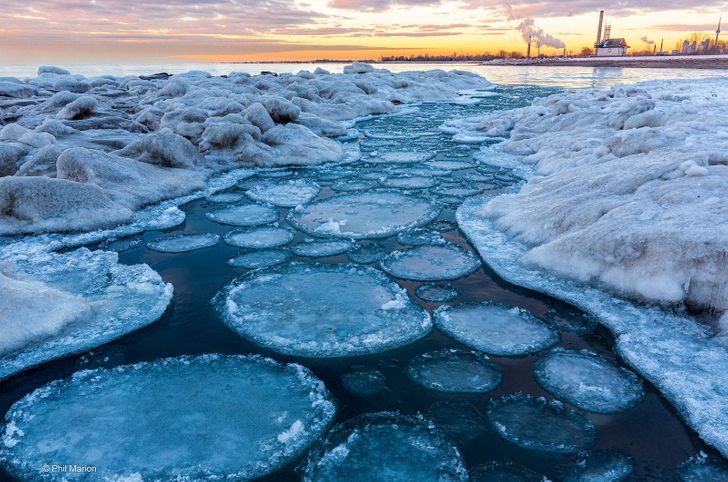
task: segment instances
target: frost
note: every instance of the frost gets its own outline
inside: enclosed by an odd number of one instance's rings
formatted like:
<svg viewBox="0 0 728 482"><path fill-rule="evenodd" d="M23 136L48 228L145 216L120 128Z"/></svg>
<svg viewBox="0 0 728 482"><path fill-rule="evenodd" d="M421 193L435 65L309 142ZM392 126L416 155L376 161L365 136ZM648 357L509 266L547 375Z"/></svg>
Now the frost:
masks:
<svg viewBox="0 0 728 482"><path fill-rule="evenodd" d="M449 349L445 349L438 351L425 353L414 358L409 364L407 370L408 375L416 382L430 389L443 392L466 393L483 393L493 390L500 384L502 377L500 368L485 355L472 351Z"/></svg>
<svg viewBox="0 0 728 482"><path fill-rule="evenodd" d="M403 251L396 251L383 258L380 264L383 270L395 277L413 280L423 281L452 280L460 278L472 273L481 266L480 260L471 253L458 246L450 244L445 244L440 246L433 246L427 245Z"/></svg>

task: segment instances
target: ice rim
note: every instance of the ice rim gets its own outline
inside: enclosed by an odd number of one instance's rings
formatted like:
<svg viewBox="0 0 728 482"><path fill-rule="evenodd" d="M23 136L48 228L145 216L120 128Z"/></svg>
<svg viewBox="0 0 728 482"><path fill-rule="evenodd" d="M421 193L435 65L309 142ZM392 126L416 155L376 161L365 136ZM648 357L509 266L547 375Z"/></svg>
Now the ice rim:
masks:
<svg viewBox="0 0 728 482"><path fill-rule="evenodd" d="M479 209L494 196L466 200L457 211L456 216L460 229L477 250L485 263L499 276L510 283L548 295L572 304L591 315L615 335L617 352L624 361L659 390L675 408L688 425L697 432L704 441L728 457L728 387L725 382L728 371L728 359L725 348L712 338L691 318L685 314L653 306L648 306L614 296L597 288L566 279L524 265L519 261L527 251L527 246L503 233L490 221L479 216Z"/></svg>
<svg viewBox="0 0 728 482"><path fill-rule="evenodd" d="M181 481L242 478L246 480L266 475L280 468L302 454L315 440L323 435L333 422L337 410L330 393L323 383L307 368L295 363L286 364L260 355L238 355L204 354L202 355L185 355L121 366L79 371L64 379L55 380L37 389L13 404L5 416L4 430L0 435L0 464L13 474L21 478L28 476L32 481L41 469L35 465L31 465L13 455L13 448L22 441L22 434L18 430L22 430L23 423L31 420L34 405L41 400L58 394L65 386L75 383L95 383L99 375L135 371L153 368L195 363L214 364L222 359L238 361L242 363L256 364L280 369L284 374L294 376L300 381L301 386L309 389L309 398L314 415L305 429L313 435L293 439L294 443L285 446L269 459L267 465L244 468L235 474L214 474L190 463L190 470L198 470L188 474L179 474L175 480ZM131 480L135 480L134 476L139 475L139 480L159 480L169 474L128 474ZM117 474L104 480L127 480ZM19 441L11 438L16 435L20 435ZM15 442L9 445L11 439Z"/></svg>

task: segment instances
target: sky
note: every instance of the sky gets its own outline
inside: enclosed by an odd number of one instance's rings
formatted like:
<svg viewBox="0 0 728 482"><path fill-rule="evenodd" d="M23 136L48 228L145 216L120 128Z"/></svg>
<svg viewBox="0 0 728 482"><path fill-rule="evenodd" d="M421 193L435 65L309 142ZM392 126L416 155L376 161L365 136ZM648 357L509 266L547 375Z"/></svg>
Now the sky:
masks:
<svg viewBox="0 0 728 482"><path fill-rule="evenodd" d="M524 34L540 38L543 53L553 54L564 49L576 52L594 43L599 9L605 9L606 23L612 24L612 37L625 37L633 49L642 50L664 39L665 50L672 50L677 40L697 31L713 37L721 11L726 12L726 32L722 38L728 41L728 0L695 0L691 3L673 0L614 0L607 2L592 0L521 0L515 3L486 0L280 0L3 0L0 10L0 64L75 63L267 61L327 59L377 59L381 56L423 54L474 53L525 50Z"/></svg>

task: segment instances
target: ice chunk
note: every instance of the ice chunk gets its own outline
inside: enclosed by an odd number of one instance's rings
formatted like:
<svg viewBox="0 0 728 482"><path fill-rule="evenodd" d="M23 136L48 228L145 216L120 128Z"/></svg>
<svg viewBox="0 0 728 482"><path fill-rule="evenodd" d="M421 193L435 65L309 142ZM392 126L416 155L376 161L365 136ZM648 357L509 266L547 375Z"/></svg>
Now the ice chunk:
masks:
<svg viewBox="0 0 728 482"><path fill-rule="evenodd" d="M500 383L502 378L501 369L486 356L478 352L455 349L444 349L437 351L425 353L414 358L408 365L407 374L417 383L433 390L444 392L467 393L482 393L494 390Z"/></svg>
<svg viewBox="0 0 728 482"><path fill-rule="evenodd" d="M366 160L369 162L387 164L402 164L421 163L433 158L434 154L429 153L405 151L395 151L391 152L385 152L377 156Z"/></svg>
<svg viewBox="0 0 728 482"><path fill-rule="evenodd" d="M99 248L108 251L123 252L140 247L145 243L142 237L134 237L120 238L112 237L100 243Z"/></svg>
<svg viewBox="0 0 728 482"><path fill-rule="evenodd" d="M294 207L305 204L317 196L321 189L319 185L310 181L296 179L280 183L263 183L255 186L246 192L246 195L254 201L266 202L276 206L285 207Z"/></svg>
<svg viewBox="0 0 728 482"><path fill-rule="evenodd" d="M473 348L493 355L504 356L522 356L537 352L558 342L559 335L542 322L524 310L491 303L485 302L480 304L470 305L442 306L435 311L435 322L439 329L458 341Z"/></svg>
<svg viewBox="0 0 728 482"><path fill-rule="evenodd" d="M314 357L331 357L359 355L378 352L410 343L428 333L432 325L429 315L410 300L405 291L376 270L349 265L315 265L293 263L275 271L255 274L229 285L216 299L223 320L242 336L261 346L283 354Z"/></svg>
<svg viewBox="0 0 728 482"><path fill-rule="evenodd" d="M403 251L396 251L383 258L380 264L383 270L395 277L413 280L423 281L452 280L460 278L472 273L481 266L480 260L470 252L453 244L445 244L437 246L426 245Z"/></svg>
<svg viewBox="0 0 728 482"><path fill-rule="evenodd" d="M121 150L114 152L120 156L133 158L139 161L164 167L191 169L201 162L201 157L197 149L190 141L166 128L157 132L147 135L141 139L130 144Z"/></svg>
<svg viewBox="0 0 728 482"><path fill-rule="evenodd" d="M601 413L613 413L625 410L637 404L643 398L644 390L641 380L630 371L619 367L588 351L556 349L543 357L534 368L535 379L545 388L559 398L583 410Z"/></svg>
<svg viewBox="0 0 728 482"><path fill-rule="evenodd" d="M91 95L83 95L63 107L57 115L58 119L71 120L75 120L82 119L91 115L95 112L98 103L95 97Z"/></svg>
<svg viewBox="0 0 728 482"><path fill-rule="evenodd" d="M470 482L542 482L548 479L524 467L519 466L509 461L490 461L486 463L475 467L470 472Z"/></svg>
<svg viewBox="0 0 728 482"><path fill-rule="evenodd" d="M200 233L198 234L180 234L161 237L149 242L146 246L151 250L168 253L181 253L216 246L220 240L220 235L209 233Z"/></svg>
<svg viewBox="0 0 728 482"><path fill-rule="evenodd" d="M430 424L419 418L404 416L392 413L381 412L363 415L335 427L329 433L323 443L309 454L303 477L304 482L327 482L331 481L368 482L379 480L394 482L417 481L422 482L467 481L467 474L459 451Z"/></svg>
<svg viewBox="0 0 728 482"><path fill-rule="evenodd" d="M387 255L388 251L385 247L377 243L371 243L359 244L352 250L347 253L348 258L355 263L368 264L379 262L383 257Z"/></svg>
<svg viewBox="0 0 728 482"><path fill-rule="evenodd" d="M367 73L374 72L374 68L371 64L360 62L353 62L352 64L344 66L343 70L344 74L363 74Z"/></svg>
<svg viewBox="0 0 728 482"><path fill-rule="evenodd" d="M448 160L444 160L440 161L431 161L426 164L431 167L436 169L451 170L456 170L467 169L475 167L474 164L462 161Z"/></svg>
<svg viewBox="0 0 728 482"><path fill-rule="evenodd" d="M631 456L620 452L609 450L601 450L592 452L580 457L577 461L567 473L563 482L618 482L627 480L633 475L634 469L634 462Z"/></svg>
<svg viewBox="0 0 728 482"><path fill-rule="evenodd" d="M225 242L230 245L242 248L251 248L255 249L276 247L284 245L290 242L294 237L294 233L289 229L278 227L263 227L247 230L234 230L227 233L224 237Z"/></svg>
<svg viewBox="0 0 728 482"><path fill-rule="evenodd" d="M335 407L321 381L300 365L286 365L258 356L223 355L203 355L192 357L186 356L113 368L79 371L69 379L55 381L37 390L14 404L6 416L7 423L0 447L0 462L20 479L35 478L44 464L63 461L82 463L96 468L92 478L99 480L185 480L251 479L265 475L288 463L302 453L309 444L321 436L334 417Z"/></svg>
<svg viewBox="0 0 728 482"><path fill-rule="evenodd" d="M449 196L461 198L474 196L482 193L483 189L474 185L443 185L439 186L432 191L436 194L443 196Z"/></svg>
<svg viewBox="0 0 728 482"><path fill-rule="evenodd" d="M357 396L365 397L375 395L381 392L385 389L385 384L386 380L384 376L380 371L374 370L356 371L344 374L342 377L343 384L347 391Z"/></svg>
<svg viewBox="0 0 728 482"><path fill-rule="evenodd" d="M377 186L377 183L369 180L356 179L354 180L346 180L338 181L332 184L331 187L334 191L349 192L371 190Z"/></svg>
<svg viewBox="0 0 728 482"><path fill-rule="evenodd" d="M290 259L291 255L288 251L280 249L268 249L264 250L259 250L238 255L228 260L227 264L232 267L251 269L259 269L266 268L284 263Z"/></svg>
<svg viewBox="0 0 728 482"><path fill-rule="evenodd" d="M587 450L593 446L596 441L596 429L592 422L560 403L517 393L491 400L487 413L489 419L494 429L505 439L521 447L539 451L572 454Z"/></svg>
<svg viewBox="0 0 728 482"><path fill-rule="evenodd" d="M221 192L223 193L218 193L208 196L207 199L208 201L216 203L235 203L240 201L244 198L244 194L239 192Z"/></svg>
<svg viewBox="0 0 728 482"><path fill-rule="evenodd" d="M119 265L117 253L82 249L61 254L37 251L9 254L0 267L0 283L3 296L0 302L0 324L3 328L3 338L0 342L0 379L6 378L29 367L96 347L156 321L163 313L172 297L172 286L164 283L158 274L145 265Z"/></svg>
<svg viewBox="0 0 728 482"><path fill-rule="evenodd" d="M436 218L440 210L439 205L429 200L392 191L372 191L374 192L343 194L318 201L290 213L288 219L297 228L313 236L350 238L354 239L387 237L400 231L425 224Z"/></svg>
<svg viewBox="0 0 728 482"><path fill-rule="evenodd" d="M332 256L344 253L352 249L353 245L352 241L342 240L323 241L315 240L306 240L292 248L292 252L297 256L312 257L323 257Z"/></svg>
<svg viewBox="0 0 728 482"><path fill-rule="evenodd" d="M437 185L439 182L431 177L411 176L404 176L400 177L389 177L381 182L382 186L390 188L403 189L424 189L433 187Z"/></svg>
<svg viewBox="0 0 728 482"><path fill-rule="evenodd" d="M707 456L705 453L701 452L691 457L681 464L678 474L682 482L722 482L728 479L728 465L722 460Z"/></svg>
<svg viewBox="0 0 728 482"><path fill-rule="evenodd" d="M442 285L426 284L419 286L416 290L416 295L424 301L433 302L448 302L454 300L459 294L458 290L449 285Z"/></svg>
<svg viewBox="0 0 728 482"><path fill-rule="evenodd" d="M211 220L219 223L237 226L257 226L271 223L278 220L279 214L277 209L270 206L255 204L243 204L220 209L207 213L206 216Z"/></svg>
<svg viewBox="0 0 728 482"><path fill-rule="evenodd" d="M420 228L411 230L400 232L397 236L397 241L402 244L414 246L433 245L443 245L447 243L438 231L436 231Z"/></svg>

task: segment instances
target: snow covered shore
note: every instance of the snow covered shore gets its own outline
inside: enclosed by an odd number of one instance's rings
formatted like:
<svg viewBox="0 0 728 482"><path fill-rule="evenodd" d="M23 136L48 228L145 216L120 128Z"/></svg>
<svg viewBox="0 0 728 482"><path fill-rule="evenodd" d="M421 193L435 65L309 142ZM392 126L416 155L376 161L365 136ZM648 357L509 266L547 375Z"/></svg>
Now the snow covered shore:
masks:
<svg viewBox="0 0 728 482"><path fill-rule="evenodd" d="M702 310L716 321L728 307L728 136L722 127L728 120L728 82L723 79L647 83L601 91L578 91L536 100L531 107L447 123L442 129L461 136L506 139L494 147L484 147L479 155L483 161L514 167L528 179L519 191L491 198L467 201L457 212L460 226L495 272L511 282L564 299L593 314L616 334L618 350L625 360L660 389L704 440L728 455L728 398L725 391L728 356L725 328L699 325L686 310Z"/></svg>
<svg viewBox="0 0 728 482"><path fill-rule="evenodd" d="M306 165L343 161L346 151L341 143L334 140L352 134L353 120L366 116L394 112L400 103L453 98L461 91L490 88L491 84L475 73L438 71L394 73L365 64L351 64L340 75L321 70L279 75L235 73L215 78L204 72L144 77L82 77L56 67L41 67L35 79L0 78L0 203L0 235L62 231L86 231L127 223L138 208L200 189L209 175L236 167Z"/></svg>

